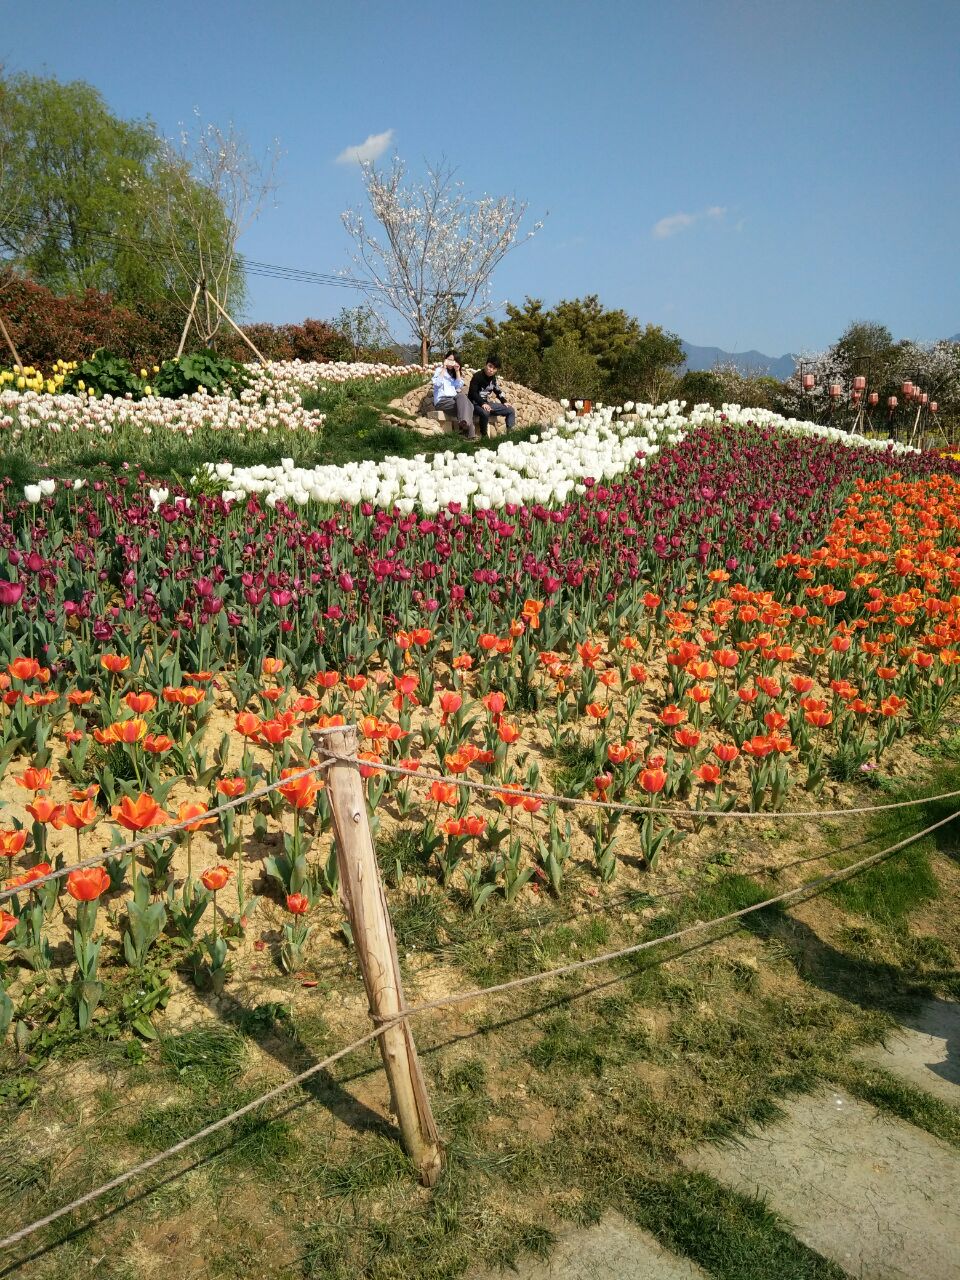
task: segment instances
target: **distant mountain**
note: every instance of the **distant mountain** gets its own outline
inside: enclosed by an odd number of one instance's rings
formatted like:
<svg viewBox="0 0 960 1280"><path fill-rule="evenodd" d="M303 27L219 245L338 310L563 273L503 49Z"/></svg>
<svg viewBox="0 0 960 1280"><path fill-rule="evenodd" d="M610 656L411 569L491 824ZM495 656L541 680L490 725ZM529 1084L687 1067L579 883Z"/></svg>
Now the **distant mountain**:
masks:
<svg viewBox="0 0 960 1280"><path fill-rule="evenodd" d="M732 364L745 374L760 374L784 380L790 377L795 370L796 360L794 356L789 354L778 357L771 357L755 350L737 353L728 352L719 348L695 346L684 341L682 345L686 358L686 368L692 371L709 371L719 364Z"/></svg>

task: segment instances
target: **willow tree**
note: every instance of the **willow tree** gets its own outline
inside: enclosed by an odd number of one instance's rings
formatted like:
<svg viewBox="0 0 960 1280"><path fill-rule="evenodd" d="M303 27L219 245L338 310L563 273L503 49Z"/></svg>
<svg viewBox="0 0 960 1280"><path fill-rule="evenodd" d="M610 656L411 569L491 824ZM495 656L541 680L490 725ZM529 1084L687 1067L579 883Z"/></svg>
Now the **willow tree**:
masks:
<svg viewBox="0 0 960 1280"><path fill-rule="evenodd" d="M354 261L373 306L389 308L406 322L420 347L422 365L428 362L431 343L447 341L491 307L491 277L510 250L536 234L542 223L520 234L527 205L512 196L470 198L446 162L428 170L424 183L406 181L405 165L396 157L389 171L382 172L371 162L360 162L370 213L349 209L342 214L343 225L354 243Z"/></svg>

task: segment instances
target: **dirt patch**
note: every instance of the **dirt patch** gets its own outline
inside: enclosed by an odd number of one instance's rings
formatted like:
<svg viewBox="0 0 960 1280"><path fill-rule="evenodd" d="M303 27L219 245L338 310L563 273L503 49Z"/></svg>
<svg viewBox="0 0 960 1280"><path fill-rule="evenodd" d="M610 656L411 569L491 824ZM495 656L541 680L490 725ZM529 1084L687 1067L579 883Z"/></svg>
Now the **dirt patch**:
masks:
<svg viewBox="0 0 960 1280"><path fill-rule="evenodd" d="M564 415L564 409L558 402L518 384L501 380L500 384L508 402L517 410L517 426L551 425L557 417ZM392 402L390 407L412 417L416 417L433 408L431 383L427 382L420 387L414 389L399 399ZM467 381L472 376L473 370L463 370Z"/></svg>

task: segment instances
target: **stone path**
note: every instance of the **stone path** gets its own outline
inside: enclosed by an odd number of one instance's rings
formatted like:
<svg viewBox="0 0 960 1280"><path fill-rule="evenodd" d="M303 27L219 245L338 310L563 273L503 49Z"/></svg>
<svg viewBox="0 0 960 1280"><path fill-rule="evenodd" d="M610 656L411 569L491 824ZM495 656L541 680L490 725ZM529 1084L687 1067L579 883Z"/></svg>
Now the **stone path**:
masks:
<svg viewBox="0 0 960 1280"><path fill-rule="evenodd" d="M841 1092L822 1091L793 1100L783 1121L741 1140L705 1147L692 1154L687 1163L746 1194L760 1196L791 1225L796 1237L861 1280L960 1280L960 1152L910 1124L891 1118Z"/></svg>
<svg viewBox="0 0 960 1280"><path fill-rule="evenodd" d="M939 1000L926 1001L917 1016L888 1037L884 1045L869 1046L858 1054L861 1059L877 1065L955 1106L960 1107L960 1004Z"/></svg>
<svg viewBox="0 0 960 1280"><path fill-rule="evenodd" d="M473 1275L470 1280L501 1280L516 1275L522 1280L705 1280L707 1274L692 1263L663 1249L655 1239L615 1213L608 1213L594 1227L579 1230L573 1229L561 1235L548 1261L521 1260L517 1270L505 1273L498 1270Z"/></svg>
<svg viewBox="0 0 960 1280"><path fill-rule="evenodd" d="M823 1090L791 1101L781 1122L746 1137L700 1148L685 1162L744 1194L760 1196L785 1220L799 1240L833 1261L858 1280L960 1280L960 1151L926 1132L839 1091ZM523 1260L514 1274L522 1280L698 1280L707 1274L693 1264L664 1250L653 1237L611 1212L594 1228L564 1232L547 1262ZM960 1004L931 1000L883 1045L862 1049L857 1055L960 1108ZM502 1280L502 1272L488 1272L470 1280Z"/></svg>

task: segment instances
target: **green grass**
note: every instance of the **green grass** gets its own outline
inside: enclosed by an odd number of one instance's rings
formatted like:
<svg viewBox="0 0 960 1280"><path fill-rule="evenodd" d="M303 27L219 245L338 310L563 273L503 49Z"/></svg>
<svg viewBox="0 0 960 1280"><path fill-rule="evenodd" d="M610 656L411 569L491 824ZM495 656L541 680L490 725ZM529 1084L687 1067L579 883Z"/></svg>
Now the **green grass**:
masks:
<svg viewBox="0 0 960 1280"><path fill-rule="evenodd" d="M953 1107L921 1088L911 1085L900 1077L879 1067L860 1062L845 1063L834 1075L835 1082L862 1100L929 1132L939 1138L960 1148L960 1109Z"/></svg>
<svg viewBox="0 0 960 1280"><path fill-rule="evenodd" d="M782 1220L760 1200L734 1192L702 1173L683 1171L630 1180L624 1190L632 1220L658 1237L662 1244L692 1259L717 1280L771 1280L774 1276L792 1280L846 1280L843 1270L796 1240Z"/></svg>
<svg viewBox="0 0 960 1280"><path fill-rule="evenodd" d="M960 818L874 866L832 887L829 892L834 901L847 912L887 923L905 920L918 906L937 897L938 883L930 857L938 850L956 858L960 851ZM957 809L957 802L947 800L871 815L862 844L889 847L910 835L947 817ZM960 784L960 773L948 757L947 762L931 770L920 787L901 788L890 793L890 803L957 789ZM838 869L865 856L867 849L859 849L854 857L835 857L830 863Z"/></svg>

